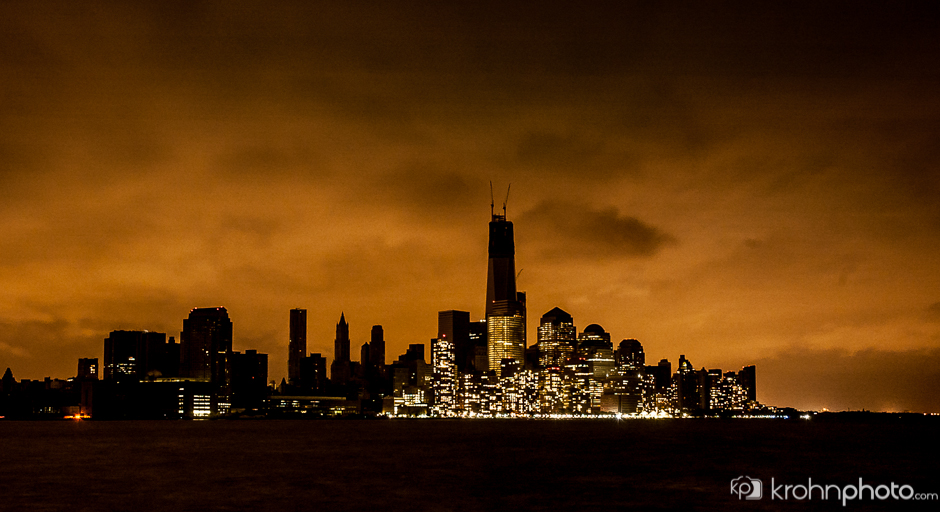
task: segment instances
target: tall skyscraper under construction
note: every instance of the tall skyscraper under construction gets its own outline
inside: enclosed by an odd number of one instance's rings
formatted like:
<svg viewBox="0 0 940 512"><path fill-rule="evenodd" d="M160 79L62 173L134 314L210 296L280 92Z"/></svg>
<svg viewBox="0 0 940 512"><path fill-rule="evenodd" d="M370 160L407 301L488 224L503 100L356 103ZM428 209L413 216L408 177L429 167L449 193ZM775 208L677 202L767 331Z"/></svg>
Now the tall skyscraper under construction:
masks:
<svg viewBox="0 0 940 512"><path fill-rule="evenodd" d="M506 205L504 201L502 214L496 214L491 206L491 221L489 225L489 236L487 290L485 313L487 325L487 341L489 370L499 371L502 359L513 359L523 365L526 342L525 337L525 310L524 293L518 293L516 289L516 276L514 258L514 247L513 224L506 220Z"/></svg>

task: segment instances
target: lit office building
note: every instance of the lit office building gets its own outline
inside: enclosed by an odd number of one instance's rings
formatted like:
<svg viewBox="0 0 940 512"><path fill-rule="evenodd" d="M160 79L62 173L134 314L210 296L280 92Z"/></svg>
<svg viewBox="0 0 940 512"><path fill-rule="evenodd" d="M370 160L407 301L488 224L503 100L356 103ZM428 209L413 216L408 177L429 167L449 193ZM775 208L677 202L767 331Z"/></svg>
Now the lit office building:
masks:
<svg viewBox="0 0 940 512"><path fill-rule="evenodd" d="M523 369L519 363L513 360L504 360L501 370L499 380L501 405L500 409L504 414L523 415L528 415L539 411L538 378L534 372Z"/></svg>
<svg viewBox="0 0 940 512"><path fill-rule="evenodd" d="M739 411L744 409L747 402L747 391L741 386L737 375L733 372L726 372L722 379L719 387L720 391L719 398L718 409L723 410L728 410Z"/></svg>
<svg viewBox="0 0 940 512"><path fill-rule="evenodd" d="M495 375L488 375L483 378L482 392L483 400L482 409L486 414L495 415L503 412L503 406L502 389L499 384L499 378Z"/></svg>
<svg viewBox="0 0 940 512"><path fill-rule="evenodd" d="M454 345L455 361L458 371L462 372L473 371L474 367L474 352L470 334L470 313L465 311L447 310L438 312L438 338L446 338Z"/></svg>
<svg viewBox="0 0 940 512"><path fill-rule="evenodd" d="M599 324L590 324L578 337L578 346L577 351L578 355L587 361L594 379L598 381L602 381L606 380L609 373L614 368L615 362L610 335Z"/></svg>
<svg viewBox="0 0 940 512"><path fill-rule="evenodd" d="M428 412L428 406L425 391L421 388L417 386L406 386L401 390L401 394L397 394L390 399L394 405L392 413L399 416L408 416L413 417L426 416Z"/></svg>
<svg viewBox="0 0 940 512"><path fill-rule="evenodd" d="M639 412L655 413L657 411L658 401L661 396L656 390L655 381L655 375L648 373L645 371L641 373L642 377L641 391L642 389L641 402L639 408Z"/></svg>
<svg viewBox="0 0 940 512"><path fill-rule="evenodd" d="M716 399L720 393L720 385L722 374L721 369L714 369L706 370L703 368L699 373L699 382L700 408L705 411L716 410Z"/></svg>
<svg viewBox="0 0 940 512"><path fill-rule="evenodd" d="M563 366L573 354L577 343L576 329L570 314L556 307L544 314L541 318L538 333L539 366L543 368L558 366Z"/></svg>
<svg viewBox="0 0 940 512"><path fill-rule="evenodd" d="M591 414L595 407L599 410L601 396L603 392L603 387L594 377L594 371L585 357L575 356L564 369L568 376L567 380L569 384L569 412L575 414Z"/></svg>
<svg viewBox="0 0 940 512"><path fill-rule="evenodd" d="M442 333L440 338L431 339L432 365L432 384L433 398L432 413L439 416L451 416L456 413L457 405L456 401L457 387L457 370L455 360L455 347L453 342L448 338L446 333Z"/></svg>
<svg viewBox="0 0 940 512"><path fill-rule="evenodd" d="M538 389L539 411L544 414L561 414L565 413L569 410L570 396L570 380L560 366L554 366L541 369L538 374Z"/></svg>
<svg viewBox="0 0 940 512"><path fill-rule="evenodd" d="M503 359L511 359L524 362L524 348L521 342L521 334L524 329L524 318L520 315L502 315L498 313L487 318L488 333L488 357L490 370L498 371L500 363Z"/></svg>
<svg viewBox="0 0 940 512"><path fill-rule="evenodd" d="M600 405L601 412L628 414L642 412L643 392L643 384L642 371L625 366L620 366L611 371L608 381L604 385L604 389Z"/></svg>
<svg viewBox="0 0 940 512"><path fill-rule="evenodd" d="M476 415L481 413L482 393L482 379L479 374L465 373L458 373L459 383L457 393L457 410L461 415L466 416Z"/></svg>

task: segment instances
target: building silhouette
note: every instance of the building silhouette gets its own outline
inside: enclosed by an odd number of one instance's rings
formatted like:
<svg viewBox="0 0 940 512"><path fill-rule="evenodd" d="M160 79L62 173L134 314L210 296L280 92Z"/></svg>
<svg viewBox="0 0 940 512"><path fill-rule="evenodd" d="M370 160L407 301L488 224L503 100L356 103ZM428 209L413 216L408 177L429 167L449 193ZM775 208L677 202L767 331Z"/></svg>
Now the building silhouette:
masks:
<svg viewBox="0 0 940 512"><path fill-rule="evenodd" d="M328 378L326 360L320 353L312 353L301 360L301 377L299 386L304 390L308 392L317 392L322 393L326 391L328 384Z"/></svg>
<svg viewBox="0 0 940 512"><path fill-rule="evenodd" d="M756 368L753 364L742 368L738 373L738 382L745 392L747 400L753 402L757 402L756 385Z"/></svg>
<svg viewBox="0 0 940 512"><path fill-rule="evenodd" d="M306 309L300 309L296 308L290 310L288 361L288 382L292 385L298 385L301 379L301 360L306 356L306 337L307 315Z"/></svg>
<svg viewBox="0 0 940 512"><path fill-rule="evenodd" d="M264 402L267 397L267 383L268 355L259 353L255 350L247 350L243 353L233 352L230 359L231 373L231 406L232 410L251 411L261 411L264 407Z"/></svg>
<svg viewBox="0 0 940 512"><path fill-rule="evenodd" d="M487 321L484 319L478 321L470 322L469 327L469 344L472 350L472 365L467 371L473 370L481 372L488 370L489 364L488 360Z"/></svg>
<svg viewBox="0 0 940 512"><path fill-rule="evenodd" d="M98 358L79 358L76 378L79 380L98 380L98 366L99 362Z"/></svg>
<svg viewBox="0 0 940 512"><path fill-rule="evenodd" d="M641 343L635 339L623 339L615 353L615 361L618 366L627 366L636 369L642 369L645 365L645 355Z"/></svg>
<svg viewBox="0 0 940 512"><path fill-rule="evenodd" d="M232 351L233 325L224 306L214 308L196 308L191 311L188 318L183 320L183 328L180 338L180 362L181 376L185 378L208 381L217 384L224 384L226 380L226 368L227 354Z"/></svg>
<svg viewBox="0 0 940 512"><path fill-rule="evenodd" d="M166 373L171 373L175 366L172 356L176 355L174 351L168 350L166 334L149 331L129 331L120 330L112 331L104 341L104 380L140 381L149 378L162 377ZM95 361L95 373L97 373L97 361Z"/></svg>
<svg viewBox="0 0 940 512"><path fill-rule="evenodd" d="M331 365L331 381L335 384L340 385L344 385L349 382L351 375L350 352L349 326L345 319L344 313L341 313L341 317L336 327L336 334L334 342L334 359Z"/></svg>
<svg viewBox="0 0 940 512"><path fill-rule="evenodd" d="M374 325L371 330L369 348L369 359L368 363L374 368L380 368L385 365L386 355L384 335L384 331L382 325ZM367 362L362 360L361 362L364 366Z"/></svg>
<svg viewBox="0 0 940 512"><path fill-rule="evenodd" d="M471 342L470 331L470 313L465 311L447 310L438 312L438 328L437 339L445 339L453 345L454 361L458 370L462 372L472 371L475 367L474 362L474 346Z"/></svg>
<svg viewBox="0 0 940 512"><path fill-rule="evenodd" d="M525 295L517 292L514 256L514 239L512 222L506 220L504 203L502 216L491 212L491 221L489 225L489 236L487 288L485 315L487 325L488 369L492 371L500 371L503 359L512 359L522 364L526 347L525 332Z"/></svg>

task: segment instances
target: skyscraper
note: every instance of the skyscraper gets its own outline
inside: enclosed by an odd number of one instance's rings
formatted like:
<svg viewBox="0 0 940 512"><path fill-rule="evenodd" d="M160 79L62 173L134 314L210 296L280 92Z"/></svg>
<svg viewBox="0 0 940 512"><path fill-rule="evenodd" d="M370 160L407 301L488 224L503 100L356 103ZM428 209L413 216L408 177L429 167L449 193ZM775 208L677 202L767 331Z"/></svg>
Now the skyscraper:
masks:
<svg viewBox="0 0 940 512"><path fill-rule="evenodd" d="M385 365L385 348L384 331L382 325L374 325L371 331L369 349L369 362L374 368L379 368ZM364 366L367 361L361 361Z"/></svg>
<svg viewBox="0 0 940 512"><path fill-rule="evenodd" d="M348 383L350 376L350 350L349 327L345 319L344 313L341 313L341 317L339 322L336 327L336 335L334 343L334 359L331 365L331 379L334 383L342 385Z"/></svg>
<svg viewBox="0 0 940 512"><path fill-rule="evenodd" d="M446 336L431 339L432 375L433 397L434 401L433 410L437 415L448 416L454 414L456 407L457 377L457 367L455 363L455 352L453 340Z"/></svg>
<svg viewBox="0 0 940 512"><path fill-rule="evenodd" d="M753 364L742 368L738 373L738 380L741 386L745 390L748 401L757 402L756 393L756 368Z"/></svg>
<svg viewBox="0 0 940 512"><path fill-rule="evenodd" d="M232 408L254 410L259 410L263 408L267 392L268 354L260 354L255 350L246 350L244 354L237 352L232 352L230 361L231 371L231 402Z"/></svg>
<svg viewBox="0 0 940 512"><path fill-rule="evenodd" d="M578 336L578 346L577 351L578 355L587 361L595 379L600 380L606 379L613 368L615 364L610 334L597 324L590 324Z"/></svg>
<svg viewBox="0 0 940 512"><path fill-rule="evenodd" d="M306 309L291 309L290 314L289 337L288 378L289 383L297 386L301 379L301 361L306 355Z"/></svg>
<svg viewBox="0 0 940 512"><path fill-rule="evenodd" d="M313 353L301 360L301 378L300 386L311 391L323 393L326 389L328 380L326 367L326 358L319 353Z"/></svg>
<svg viewBox="0 0 940 512"><path fill-rule="evenodd" d="M126 331L120 330L111 332L104 342L104 380L144 380L149 376L157 377L162 376L167 365L166 334L148 331Z"/></svg>
<svg viewBox="0 0 940 512"><path fill-rule="evenodd" d="M194 379L205 380L218 384L224 384L225 378L226 354L232 351L233 325L224 306L214 308L196 308L191 311L188 318L183 320L183 329L180 337L181 371L182 376Z"/></svg>
<svg viewBox="0 0 940 512"><path fill-rule="evenodd" d="M78 363L78 367L77 380L98 380L98 358L79 358Z"/></svg>
<svg viewBox="0 0 940 512"><path fill-rule="evenodd" d="M462 372L472 371L474 367L474 351L470 336L470 316L468 311L447 310L438 312L438 339L445 339L453 345L455 363L458 370Z"/></svg>
<svg viewBox="0 0 940 512"><path fill-rule="evenodd" d="M491 221L489 225L489 237L487 287L485 314L487 325L488 353L489 371L499 371L502 359L513 359L521 364L524 362L525 344L525 308L520 299L525 300L516 290L516 276L514 258L514 247L513 224L506 220L504 203L502 216L491 211Z"/></svg>
<svg viewBox="0 0 940 512"><path fill-rule="evenodd" d="M618 366L626 366L635 369L642 369L645 365L645 355L641 343L635 339L625 339L621 341L618 349L615 354L615 361Z"/></svg>
<svg viewBox="0 0 940 512"><path fill-rule="evenodd" d="M544 368L551 367L562 367L574 353L576 344L576 330L571 315L557 307L544 314L541 318L538 333L539 365Z"/></svg>

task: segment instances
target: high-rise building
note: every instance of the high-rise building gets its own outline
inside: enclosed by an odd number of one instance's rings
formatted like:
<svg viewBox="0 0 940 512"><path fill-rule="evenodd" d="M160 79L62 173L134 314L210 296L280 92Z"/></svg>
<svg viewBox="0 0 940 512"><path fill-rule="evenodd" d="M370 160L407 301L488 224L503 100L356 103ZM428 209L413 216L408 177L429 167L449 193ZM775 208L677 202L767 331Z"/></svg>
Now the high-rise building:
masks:
<svg viewBox="0 0 940 512"><path fill-rule="evenodd" d="M207 381L217 384L224 384L226 377L226 354L232 351L233 325L225 307L197 308L191 310L188 319L183 320L183 329L180 336L181 370L182 377Z"/></svg>
<svg viewBox="0 0 940 512"><path fill-rule="evenodd" d="M706 370L703 368L699 375L700 380L699 384L700 392L700 408L703 410L710 410L719 409L720 401L720 385L722 377L722 371L719 369L712 369Z"/></svg>
<svg viewBox="0 0 940 512"><path fill-rule="evenodd" d="M642 369L645 365L645 355L641 343L635 339L623 339L619 345L618 349L615 354L615 358L617 366L625 366L634 369Z"/></svg>
<svg viewBox="0 0 940 512"><path fill-rule="evenodd" d="M449 416L454 414L456 410L457 376L457 369L455 361L455 347L451 339L446 336L431 339L432 375L433 404L432 411L436 414L442 416Z"/></svg>
<svg viewBox="0 0 940 512"><path fill-rule="evenodd" d="M738 381L740 385L744 390L748 401L753 402L757 402L756 393L756 368L753 364L742 368L738 373Z"/></svg>
<svg viewBox="0 0 940 512"><path fill-rule="evenodd" d="M603 380L607 378L610 371L614 368L615 364L610 334L597 324L590 324L578 336L578 346L577 353L587 361L590 367L595 380Z"/></svg>
<svg viewBox="0 0 940 512"><path fill-rule="evenodd" d="M145 380L148 376L155 377L163 376L164 369L167 365L166 334L148 331L128 331L120 330L111 332L104 342L104 380Z"/></svg>
<svg viewBox="0 0 940 512"><path fill-rule="evenodd" d="M98 358L79 358L78 364L77 380L98 380Z"/></svg>
<svg viewBox="0 0 940 512"><path fill-rule="evenodd" d="M327 383L326 358L319 353L313 353L301 360L301 379L300 386L306 390L323 393L327 387Z"/></svg>
<svg viewBox="0 0 940 512"><path fill-rule="evenodd" d="M577 341L576 336L576 330L571 315L557 307L544 314L541 318L538 333L539 365L544 368L564 366L565 362L573 355Z"/></svg>
<svg viewBox="0 0 940 512"><path fill-rule="evenodd" d="M701 403L699 385L699 376L691 362L686 359L684 355L680 355L677 371L673 378L676 385L676 408L681 411L689 411L698 408Z"/></svg>
<svg viewBox="0 0 940 512"><path fill-rule="evenodd" d="M331 365L331 380L336 384L343 385L349 382L351 370L350 359L350 350L349 327L345 319L344 313L341 313L341 317L339 322L336 327L336 335L334 343L334 359Z"/></svg>
<svg viewBox="0 0 940 512"><path fill-rule="evenodd" d="M465 311L449 310L438 312L438 330L437 339L445 339L454 345L454 360L458 370L462 372L472 371L474 367L474 351L470 336L470 313Z"/></svg>
<svg viewBox="0 0 940 512"><path fill-rule="evenodd" d="M176 342L175 336L169 336L165 348L165 354L162 371L164 377L180 377L180 365L181 359L180 344Z"/></svg>
<svg viewBox="0 0 940 512"><path fill-rule="evenodd" d="M369 362L373 368L380 368L385 365L386 354L385 353L385 348L384 331L382 325L374 325L371 330L369 349ZM367 361L361 361L364 366Z"/></svg>
<svg viewBox="0 0 940 512"><path fill-rule="evenodd" d="M233 409L259 410L263 408L267 392L268 354L260 354L255 350L246 350L244 354L237 352L232 352L230 361L231 369L231 405Z"/></svg>
<svg viewBox="0 0 940 512"><path fill-rule="evenodd" d="M370 342L366 342L361 345L360 350L360 364L359 369L365 374L371 366L370 347Z"/></svg>
<svg viewBox="0 0 940 512"><path fill-rule="evenodd" d="M472 358L472 365L465 371L486 371L489 366L487 353L488 349L487 334L487 324L485 319L469 323L469 344L471 348Z"/></svg>
<svg viewBox="0 0 940 512"><path fill-rule="evenodd" d="M298 385L301 379L301 360L306 356L306 336L307 314L306 309L296 309L290 309L289 340L288 371L288 382L292 385Z"/></svg>
<svg viewBox="0 0 940 512"><path fill-rule="evenodd" d="M490 212L492 218L489 224L489 237L487 287L485 314L487 325L487 335L489 371L500 371L502 359L512 359L523 364L526 345L525 334L525 316L524 295L517 294L514 255L513 223L506 220L505 204L501 215Z"/></svg>

